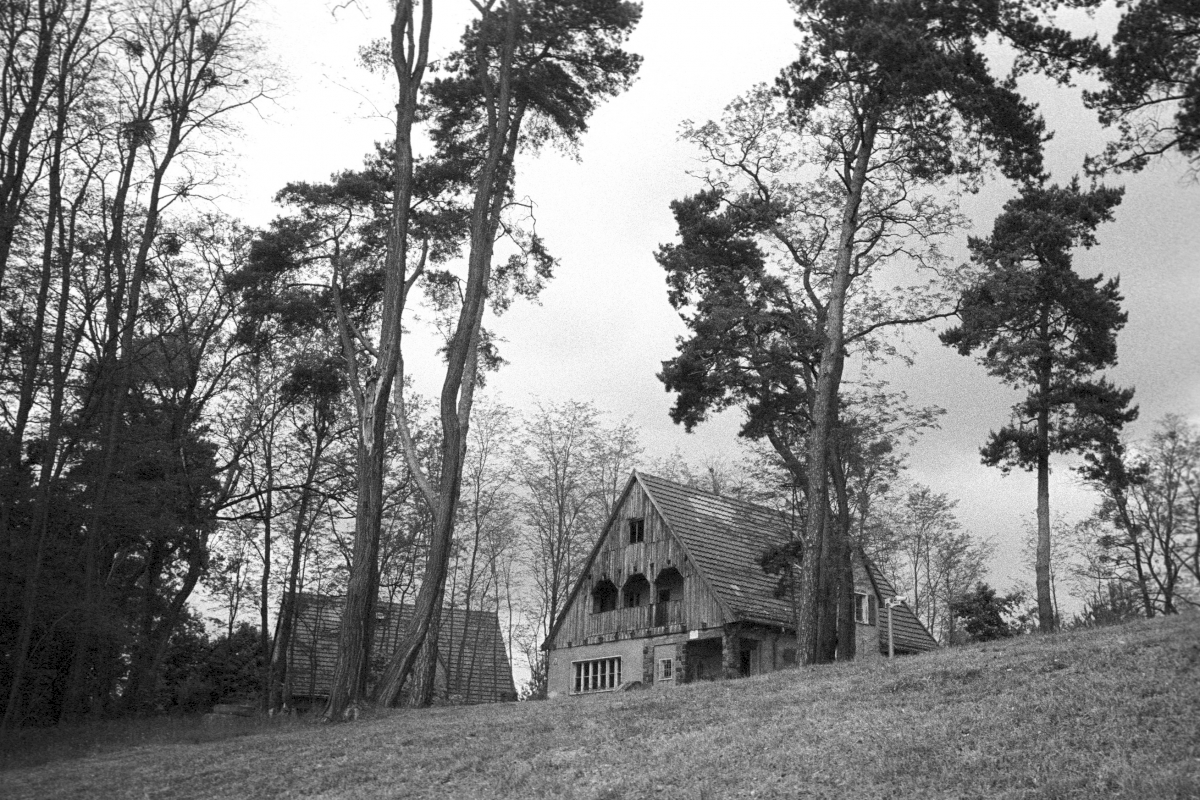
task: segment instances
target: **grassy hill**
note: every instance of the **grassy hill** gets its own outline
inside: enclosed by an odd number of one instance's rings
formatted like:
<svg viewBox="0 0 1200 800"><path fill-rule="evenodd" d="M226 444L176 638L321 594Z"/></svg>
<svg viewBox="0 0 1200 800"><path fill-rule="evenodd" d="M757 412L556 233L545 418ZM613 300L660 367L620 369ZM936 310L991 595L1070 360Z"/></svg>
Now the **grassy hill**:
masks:
<svg viewBox="0 0 1200 800"><path fill-rule="evenodd" d="M420 797L725 798L1200 798L1200 614L1092 631L1033 637L884 662L801 669L749 679L536 703L389 713L348 725L321 727L298 723L247 722L247 730L220 730L194 723L144 723L142 733L161 743L132 745L130 732L93 735L87 744L8 739L10 768L0 773L0 798Z"/></svg>

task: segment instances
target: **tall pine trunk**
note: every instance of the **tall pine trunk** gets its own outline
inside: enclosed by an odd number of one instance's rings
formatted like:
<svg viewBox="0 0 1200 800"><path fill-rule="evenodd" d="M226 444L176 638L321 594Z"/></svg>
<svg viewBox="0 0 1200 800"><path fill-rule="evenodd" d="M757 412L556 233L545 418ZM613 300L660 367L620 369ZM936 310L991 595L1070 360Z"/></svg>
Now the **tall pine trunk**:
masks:
<svg viewBox="0 0 1200 800"><path fill-rule="evenodd" d="M353 554L333 679L322 719L327 722L354 717L365 698L378 580L378 551L382 516L386 421L390 395L401 361L402 316L408 291L423 267L423 262L409 276L409 219L413 188L412 128L417 114L417 99L426 63L432 18L432 0L423 0L420 30L416 34L415 3L396 2L391 33L392 60L399 83L393 164L392 208L388 237L378 356L361 389L356 386L358 353L340 304L339 281L335 264L334 286L343 348L359 415L358 467L358 496Z"/></svg>
<svg viewBox="0 0 1200 800"><path fill-rule="evenodd" d="M374 630L374 617L377 589L377 558L382 517L385 444L384 440L388 390L376 380L367 384L360 416L357 468L359 483L352 564L339 636L338 652L328 701L324 714L324 720L354 719L366 698L366 682Z"/></svg>
<svg viewBox="0 0 1200 800"><path fill-rule="evenodd" d="M1037 501L1036 510L1038 529L1035 563L1035 582L1038 608L1039 628L1042 632L1053 632L1056 627L1056 618L1051 591L1051 540L1049 494L1049 456L1050 452L1049 435L1049 411L1046 405L1051 386L1051 362L1047 344L1047 353L1039 365L1039 390L1041 402L1036 421L1037 451ZM1044 309L1039 322L1042 343L1049 342L1049 309Z"/></svg>
<svg viewBox="0 0 1200 800"><path fill-rule="evenodd" d="M394 704L406 680L410 677L434 616L442 604L451 551L472 405L477 377L481 328L490 280L493 249L521 127L523 107L512 102L512 60L516 44L517 8L508 15L505 43L499 71L487 135L487 153L474 182L467 279L457 323L446 353L447 368L440 396L440 419L442 432L440 482L436 489L424 478L407 436L402 437L409 464L434 516L428 558L413 617L404 640L390 660L376 692L376 701L385 707Z"/></svg>

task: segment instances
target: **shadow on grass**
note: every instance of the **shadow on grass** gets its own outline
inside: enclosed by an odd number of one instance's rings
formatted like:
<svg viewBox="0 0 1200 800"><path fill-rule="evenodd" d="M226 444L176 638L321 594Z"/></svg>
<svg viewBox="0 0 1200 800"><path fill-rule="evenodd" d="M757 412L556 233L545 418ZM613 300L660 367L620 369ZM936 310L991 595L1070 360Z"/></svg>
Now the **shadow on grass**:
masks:
<svg viewBox="0 0 1200 800"><path fill-rule="evenodd" d="M0 771L37 766L54 762L108 753L150 745L179 744L199 744L279 731L311 724L315 718L311 716L255 716L247 717L203 715L182 715L178 716L145 717L86 722L42 728L29 728L0 733Z"/></svg>

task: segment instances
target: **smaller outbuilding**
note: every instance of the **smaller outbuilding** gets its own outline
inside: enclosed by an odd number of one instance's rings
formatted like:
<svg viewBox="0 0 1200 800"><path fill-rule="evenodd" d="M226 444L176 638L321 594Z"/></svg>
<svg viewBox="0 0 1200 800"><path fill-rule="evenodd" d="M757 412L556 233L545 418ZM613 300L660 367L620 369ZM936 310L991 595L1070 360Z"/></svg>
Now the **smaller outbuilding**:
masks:
<svg viewBox="0 0 1200 800"><path fill-rule="evenodd" d="M789 519L773 509L718 495L639 472L634 472L543 647L548 651L548 691L551 696L611 691L629 683L662 684L753 675L797 664L796 630L790 601L776 596L777 580L763 572L758 559L769 546L780 546L790 539ZM904 602L896 602L897 592L880 570L859 552L853 558L857 658L882 658L891 646L898 655L936 649L936 641Z"/></svg>
<svg viewBox="0 0 1200 800"><path fill-rule="evenodd" d="M475 704L517 700L517 696L506 648L496 612L446 607L442 611L435 680L435 697L446 703ZM344 597L301 593L297 600L297 626L290 655L290 695L299 707L327 700L332 681L344 602ZM373 649L374 657L367 691L372 690L386 660L400 643L413 612L412 605L381 602L377 607Z"/></svg>

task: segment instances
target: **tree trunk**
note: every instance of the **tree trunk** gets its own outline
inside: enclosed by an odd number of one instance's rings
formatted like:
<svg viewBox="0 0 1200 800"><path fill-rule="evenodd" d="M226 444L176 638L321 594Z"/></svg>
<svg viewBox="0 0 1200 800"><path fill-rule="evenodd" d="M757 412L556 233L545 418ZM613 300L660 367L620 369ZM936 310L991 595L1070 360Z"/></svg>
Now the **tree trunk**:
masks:
<svg viewBox="0 0 1200 800"><path fill-rule="evenodd" d="M322 719L327 722L357 716L357 707L363 702L373 633L375 596L378 589L378 548L382 516L386 421L389 398L400 364L403 311L407 294L421 267L408 275L408 242L413 170L412 129L417 113L417 98L427 58L433 0L423 0L420 36L415 36L414 2L396 2L391 33L392 58L399 84L393 166L392 209L388 236L378 357L361 391L354 387L359 415L358 498L353 556L333 681ZM356 382L358 355L343 313L339 310L339 324L348 371ZM340 277L334 276L335 296Z"/></svg>
<svg viewBox="0 0 1200 800"><path fill-rule="evenodd" d="M828 648L831 638L822 635L822 622L828 623L828 582L836 576L830 573L838 547L831 539L833 526L827 524L829 501L828 482L831 433L836 419L837 403L844 350L844 313L854 254L854 240L859 220L858 214L873 146L877 122L875 114L867 114L852 164L847 161L847 197L842 211L836 264L826 307L819 367L812 407L812 421L807 451L806 481L808 488L808 512L805 524L805 543L810 554L816 549L818 557L806 557L801 566L801 595L799 605L798 648L804 663L828 663L836 654Z"/></svg>
<svg viewBox="0 0 1200 800"><path fill-rule="evenodd" d="M274 436L272 432L266 443L264 465L267 484L261 507L263 520L263 567L260 584L260 600L259 604L260 618L259 644L262 669L262 696L261 700L263 711L269 707L271 684L271 665L270 608L269 597L271 568L274 508L274 475L273 452Z"/></svg>
<svg viewBox="0 0 1200 800"><path fill-rule="evenodd" d="M838 530L834 540L833 569L837 578L835 582L836 589L833 600L836 611L836 657L838 661L852 661L856 656L856 625L854 601L854 577L851 556L852 549L849 535L851 523L850 503L845 472L838 453L831 458L833 482L837 507L836 521Z"/></svg>
<svg viewBox="0 0 1200 800"><path fill-rule="evenodd" d="M435 612L442 604L461 483L467 435L477 376L481 323L487 299L494 243L519 136L524 108L511 105L511 62L515 48L519 4L514 3L508 16L506 35L495 95L488 100L494 104L490 115L486 157L474 182L467 278L457 323L446 352L447 369L440 396L440 417L442 430L440 484L436 490L423 478L408 436L401 436L407 459L435 516L424 577L406 638L388 664L377 691L376 700L382 706L392 705L412 670ZM480 69L486 72L488 64L479 64ZM402 380L397 385L397 391L403 391Z"/></svg>
<svg viewBox="0 0 1200 800"><path fill-rule="evenodd" d="M1038 607L1039 631L1052 632L1056 627L1050 579L1051 541L1049 495L1049 411L1045 405L1050 390L1051 370L1050 357L1048 352L1039 367L1039 389L1042 400L1042 408L1038 411L1037 426L1037 512L1038 534L1035 561L1035 581ZM1048 310L1043 310L1040 328L1043 342L1048 342Z"/></svg>
<svg viewBox="0 0 1200 800"><path fill-rule="evenodd" d="M364 394L370 401L361 409L358 451L359 492L356 509L356 521L352 562L339 638L338 651L328 703L323 713L324 722L356 718L360 706L365 702L366 682L373 636L377 581L376 565L382 516L385 443L384 436L389 388L372 381Z"/></svg>

